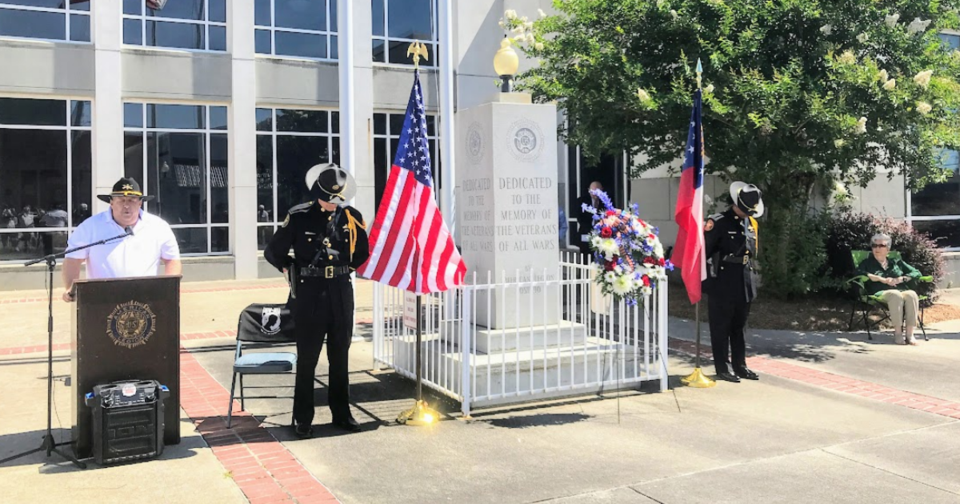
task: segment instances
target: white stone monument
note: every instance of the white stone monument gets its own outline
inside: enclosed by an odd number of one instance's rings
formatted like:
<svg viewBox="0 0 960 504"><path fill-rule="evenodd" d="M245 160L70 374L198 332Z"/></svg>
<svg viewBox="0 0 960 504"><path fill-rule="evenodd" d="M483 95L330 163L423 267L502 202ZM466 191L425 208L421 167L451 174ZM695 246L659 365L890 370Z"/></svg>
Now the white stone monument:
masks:
<svg viewBox="0 0 960 504"><path fill-rule="evenodd" d="M462 254L469 270L467 282L472 284L475 271L477 284L493 283L556 279L559 272L556 107L551 104L531 104L528 94L508 93L498 95L496 101L458 112L456 129L458 134L457 209ZM553 325L559 321L558 289L524 288L509 288L493 291L491 302L479 302L472 319L479 325L492 329Z"/></svg>

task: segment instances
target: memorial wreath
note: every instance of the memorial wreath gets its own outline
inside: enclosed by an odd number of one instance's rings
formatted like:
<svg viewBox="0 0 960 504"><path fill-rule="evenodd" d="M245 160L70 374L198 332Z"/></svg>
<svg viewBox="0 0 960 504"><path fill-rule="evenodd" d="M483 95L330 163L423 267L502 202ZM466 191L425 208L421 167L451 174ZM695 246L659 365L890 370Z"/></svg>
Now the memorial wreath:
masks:
<svg viewBox="0 0 960 504"><path fill-rule="evenodd" d="M590 234L590 245L597 270L596 279L604 294L612 294L618 301L622 299L629 305L635 305L639 297L651 294L658 282L667 280L667 270L673 270L673 264L664 258L663 248L657 235L659 230L638 217L638 204L632 204L629 210L616 209L606 193L601 190L590 190L591 194L597 197L603 204L603 209L598 209L588 204L583 204L583 211L593 214L593 228Z"/></svg>

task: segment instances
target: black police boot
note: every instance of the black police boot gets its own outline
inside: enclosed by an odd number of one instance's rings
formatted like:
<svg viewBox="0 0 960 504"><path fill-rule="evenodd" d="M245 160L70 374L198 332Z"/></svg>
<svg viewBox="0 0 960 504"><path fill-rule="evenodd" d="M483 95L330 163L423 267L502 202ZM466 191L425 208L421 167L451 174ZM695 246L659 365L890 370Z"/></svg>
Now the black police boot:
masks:
<svg viewBox="0 0 960 504"><path fill-rule="evenodd" d="M294 430L296 436L300 439L310 439L313 435L313 431L312 426L303 424L296 425Z"/></svg>
<svg viewBox="0 0 960 504"><path fill-rule="evenodd" d="M334 425L349 432L359 432L362 430L360 424L350 415L340 418L334 419L333 424Z"/></svg>
<svg viewBox="0 0 960 504"><path fill-rule="evenodd" d="M754 380L759 380L759 376L755 372L745 367L735 371L736 376L743 379Z"/></svg>
<svg viewBox="0 0 960 504"><path fill-rule="evenodd" d="M740 379L736 375L726 371L722 372L716 374L716 379L735 383L739 383Z"/></svg>

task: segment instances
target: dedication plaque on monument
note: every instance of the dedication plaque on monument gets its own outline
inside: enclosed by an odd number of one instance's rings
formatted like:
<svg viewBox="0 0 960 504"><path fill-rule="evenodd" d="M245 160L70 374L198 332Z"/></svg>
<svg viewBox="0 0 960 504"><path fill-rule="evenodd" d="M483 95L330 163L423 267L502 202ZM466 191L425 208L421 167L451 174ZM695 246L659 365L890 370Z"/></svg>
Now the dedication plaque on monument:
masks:
<svg viewBox="0 0 960 504"><path fill-rule="evenodd" d="M98 385L127 380L155 380L169 388L170 394L164 405L164 445L176 444L180 442L179 407L179 293L180 275L136 278L86 280L76 282L76 298L73 329L72 361L73 393L73 422L72 437L74 449L78 458L85 458L92 455L92 421L90 408L85 405L84 395Z"/></svg>

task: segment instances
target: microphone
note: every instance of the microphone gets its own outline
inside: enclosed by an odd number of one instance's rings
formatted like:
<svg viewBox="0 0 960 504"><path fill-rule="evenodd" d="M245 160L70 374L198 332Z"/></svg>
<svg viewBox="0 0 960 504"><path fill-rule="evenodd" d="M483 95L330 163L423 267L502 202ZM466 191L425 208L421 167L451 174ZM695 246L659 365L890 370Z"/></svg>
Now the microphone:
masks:
<svg viewBox="0 0 960 504"><path fill-rule="evenodd" d="M126 226L124 229L125 233L129 236L133 236L134 234L133 230L131 226Z"/></svg>

